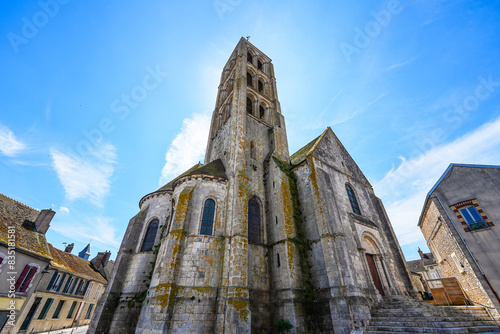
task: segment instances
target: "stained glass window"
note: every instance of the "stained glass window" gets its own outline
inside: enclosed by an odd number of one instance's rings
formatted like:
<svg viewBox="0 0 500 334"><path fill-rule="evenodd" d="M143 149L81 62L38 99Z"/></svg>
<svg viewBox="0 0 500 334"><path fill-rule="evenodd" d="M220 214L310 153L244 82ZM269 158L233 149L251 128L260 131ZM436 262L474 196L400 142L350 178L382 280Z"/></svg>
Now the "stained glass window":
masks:
<svg viewBox="0 0 500 334"><path fill-rule="evenodd" d="M155 237L156 239L156 234L158 229L159 221L155 219L149 225L145 235L143 244L141 250L141 252L151 251L154 245Z"/></svg>
<svg viewBox="0 0 500 334"><path fill-rule="evenodd" d="M211 199L207 199L205 202L203 210L203 214L202 218L200 234L207 235L212 235L213 226L215 214L215 201Z"/></svg>
<svg viewBox="0 0 500 334"><path fill-rule="evenodd" d="M356 198L355 194L353 190L349 184L346 184L345 186L350 202L353 212L357 214L361 215L361 212Z"/></svg>

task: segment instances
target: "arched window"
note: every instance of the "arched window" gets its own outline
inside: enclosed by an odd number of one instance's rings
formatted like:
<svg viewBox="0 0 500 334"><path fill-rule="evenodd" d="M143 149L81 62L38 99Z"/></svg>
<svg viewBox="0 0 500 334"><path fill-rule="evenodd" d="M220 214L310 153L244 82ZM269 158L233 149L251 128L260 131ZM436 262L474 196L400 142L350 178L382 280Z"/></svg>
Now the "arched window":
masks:
<svg viewBox="0 0 500 334"><path fill-rule="evenodd" d="M259 60L258 59L257 65L259 70L263 69L262 68L262 62Z"/></svg>
<svg viewBox="0 0 500 334"><path fill-rule="evenodd" d="M249 51L247 54L247 58L248 62L253 63L253 57Z"/></svg>
<svg viewBox="0 0 500 334"><path fill-rule="evenodd" d="M247 105L246 110L247 108L247 113L252 114L253 114L253 103L251 99L247 97Z"/></svg>
<svg viewBox="0 0 500 334"><path fill-rule="evenodd" d="M211 199L207 199L205 202L204 206L203 211L200 234L207 235L212 235L213 226L215 214L215 201Z"/></svg>
<svg viewBox="0 0 500 334"><path fill-rule="evenodd" d="M253 88L253 78L251 74L252 73L247 72L247 85Z"/></svg>
<svg viewBox="0 0 500 334"><path fill-rule="evenodd" d="M151 222L150 223L148 227L146 232L141 250L141 252L151 251L153 248L158 228L159 223L160 222L156 219Z"/></svg>
<svg viewBox="0 0 500 334"><path fill-rule="evenodd" d="M263 106L261 104L259 107L259 117L261 120L265 120L265 110Z"/></svg>
<svg viewBox="0 0 500 334"><path fill-rule="evenodd" d="M259 80L258 83L258 89L259 93L261 93L262 95L264 88L264 86L261 80Z"/></svg>
<svg viewBox="0 0 500 334"><path fill-rule="evenodd" d="M350 185L346 183L345 187L348 195L353 212L357 214L361 215L361 213L356 197L354 192Z"/></svg>
<svg viewBox="0 0 500 334"><path fill-rule="evenodd" d="M250 199L248 205L248 242L259 243L261 242L261 221L260 206L258 202L254 199Z"/></svg>

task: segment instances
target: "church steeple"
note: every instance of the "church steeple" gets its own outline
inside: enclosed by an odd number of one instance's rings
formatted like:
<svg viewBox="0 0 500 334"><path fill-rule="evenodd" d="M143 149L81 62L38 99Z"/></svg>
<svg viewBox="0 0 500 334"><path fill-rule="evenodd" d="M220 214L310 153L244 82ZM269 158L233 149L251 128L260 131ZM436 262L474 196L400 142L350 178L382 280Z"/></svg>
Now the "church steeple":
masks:
<svg viewBox="0 0 500 334"><path fill-rule="evenodd" d="M216 105L213 114L208 142L205 163L218 159L228 162L227 155L243 148L242 145L245 141L245 154L262 161L271 151L284 160L288 160L288 146L286 138L284 119L279 104L273 65L270 58L258 49L246 39L242 37L223 69L217 95ZM269 135L260 136L261 129L265 129ZM257 151L260 151L261 160Z"/></svg>
<svg viewBox="0 0 500 334"><path fill-rule="evenodd" d="M78 256L86 260L88 260L90 256L90 242L81 252L80 251Z"/></svg>

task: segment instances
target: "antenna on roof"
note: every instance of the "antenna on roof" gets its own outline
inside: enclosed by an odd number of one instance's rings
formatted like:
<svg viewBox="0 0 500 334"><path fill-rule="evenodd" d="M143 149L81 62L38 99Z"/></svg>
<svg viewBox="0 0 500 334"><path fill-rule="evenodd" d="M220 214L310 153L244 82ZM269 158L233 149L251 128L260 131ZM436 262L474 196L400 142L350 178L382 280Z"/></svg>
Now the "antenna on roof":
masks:
<svg viewBox="0 0 500 334"><path fill-rule="evenodd" d="M248 34L246 37L247 42L250 38L250 36Z"/></svg>

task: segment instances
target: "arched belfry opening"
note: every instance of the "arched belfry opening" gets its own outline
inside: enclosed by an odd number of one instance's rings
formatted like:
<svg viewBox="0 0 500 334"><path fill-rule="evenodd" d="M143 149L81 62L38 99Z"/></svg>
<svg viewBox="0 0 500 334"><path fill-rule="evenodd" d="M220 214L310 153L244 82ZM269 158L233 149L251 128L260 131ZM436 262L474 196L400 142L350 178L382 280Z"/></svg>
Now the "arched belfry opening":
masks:
<svg viewBox="0 0 500 334"><path fill-rule="evenodd" d="M252 114L253 114L253 102L248 96L247 98L246 109L247 113Z"/></svg>

